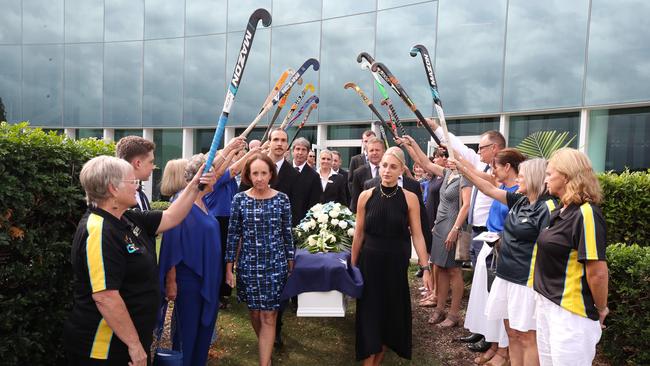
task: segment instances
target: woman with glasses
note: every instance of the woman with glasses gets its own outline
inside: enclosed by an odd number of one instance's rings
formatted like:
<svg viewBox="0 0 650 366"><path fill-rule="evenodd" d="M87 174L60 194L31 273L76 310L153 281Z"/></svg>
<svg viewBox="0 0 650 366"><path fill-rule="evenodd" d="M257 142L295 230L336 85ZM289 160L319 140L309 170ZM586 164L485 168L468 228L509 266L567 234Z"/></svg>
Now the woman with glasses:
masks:
<svg viewBox="0 0 650 366"><path fill-rule="evenodd" d="M199 173L190 178L187 187L166 211L150 211L130 210L136 203L136 191L140 182L135 177L133 168L127 161L107 156L99 156L88 161L82 168L80 179L89 208L80 220L72 244L71 259L74 277L73 282L74 303L71 315L65 324L63 338L70 365L86 365L92 363L147 365L160 297L155 241L155 235L177 226L189 212L199 192L198 183L211 184L214 180L214 174L210 173L203 176Z"/></svg>

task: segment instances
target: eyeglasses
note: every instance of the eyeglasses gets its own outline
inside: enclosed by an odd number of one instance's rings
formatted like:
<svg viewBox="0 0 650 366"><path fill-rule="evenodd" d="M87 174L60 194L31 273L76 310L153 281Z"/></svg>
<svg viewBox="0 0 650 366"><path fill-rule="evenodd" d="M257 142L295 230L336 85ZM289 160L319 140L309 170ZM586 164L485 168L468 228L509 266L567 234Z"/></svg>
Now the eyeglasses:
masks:
<svg viewBox="0 0 650 366"><path fill-rule="evenodd" d="M136 185L140 185L141 181L142 180L137 179L134 179L130 180L122 180L122 182L125 182L130 183Z"/></svg>
<svg viewBox="0 0 650 366"><path fill-rule="evenodd" d="M490 144L482 146L479 146L478 149L480 151L493 145L495 144L493 143Z"/></svg>

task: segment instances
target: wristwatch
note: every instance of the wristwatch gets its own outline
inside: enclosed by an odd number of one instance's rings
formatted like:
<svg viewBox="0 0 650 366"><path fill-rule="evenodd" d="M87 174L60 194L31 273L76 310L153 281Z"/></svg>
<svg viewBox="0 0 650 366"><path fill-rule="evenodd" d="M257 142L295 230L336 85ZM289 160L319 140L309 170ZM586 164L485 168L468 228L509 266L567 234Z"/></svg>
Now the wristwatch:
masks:
<svg viewBox="0 0 650 366"><path fill-rule="evenodd" d="M429 265L424 265L426 266L419 266L419 269L423 271L428 270L426 271L430 271L431 270Z"/></svg>

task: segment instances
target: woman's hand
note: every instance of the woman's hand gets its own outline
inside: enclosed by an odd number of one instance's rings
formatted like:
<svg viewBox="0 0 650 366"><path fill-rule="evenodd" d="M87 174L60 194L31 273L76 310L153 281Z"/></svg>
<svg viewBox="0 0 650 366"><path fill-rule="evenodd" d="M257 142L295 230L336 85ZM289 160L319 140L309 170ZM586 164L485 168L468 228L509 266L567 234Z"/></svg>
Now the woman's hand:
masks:
<svg viewBox="0 0 650 366"><path fill-rule="evenodd" d="M609 312L610 312L608 307L603 308L605 309L599 310L598 309L599 321L602 329L604 329L607 327L604 325L604 321L607 316L608 316Z"/></svg>
<svg viewBox="0 0 650 366"><path fill-rule="evenodd" d="M433 281L432 277L431 272L434 269L430 268L428 272L430 273L423 273L422 280L422 284L426 291L428 292L433 291Z"/></svg>
<svg viewBox="0 0 650 366"><path fill-rule="evenodd" d="M216 177L212 168L205 176L203 173L206 164L202 164L193 178L188 185L188 187L198 187L199 183L209 185L213 185L216 181Z"/></svg>
<svg viewBox="0 0 650 366"><path fill-rule="evenodd" d="M232 288L236 287L235 286L235 280L232 269L226 271L226 275L225 282Z"/></svg>
<svg viewBox="0 0 650 366"><path fill-rule="evenodd" d="M288 263L288 275L291 275L292 272L294 267L294 260L289 260Z"/></svg>
<svg viewBox="0 0 650 366"><path fill-rule="evenodd" d="M446 240L445 241L445 246L448 252L451 249L456 242L458 238L459 232L456 228L452 228L448 235Z"/></svg>
<svg viewBox="0 0 650 366"><path fill-rule="evenodd" d="M166 297L168 301L175 301L177 296L177 286L176 281L167 280L166 283L166 290L165 288L166 293Z"/></svg>
<svg viewBox="0 0 650 366"><path fill-rule="evenodd" d="M244 137L239 136L234 138L230 140L226 146L224 148L224 152L227 154L232 151L238 151L246 147L246 142Z"/></svg>
<svg viewBox="0 0 650 366"><path fill-rule="evenodd" d="M138 341L137 345L129 346L128 349L129 356L131 360L128 364L130 366L147 366L147 354L144 350L142 344Z"/></svg>

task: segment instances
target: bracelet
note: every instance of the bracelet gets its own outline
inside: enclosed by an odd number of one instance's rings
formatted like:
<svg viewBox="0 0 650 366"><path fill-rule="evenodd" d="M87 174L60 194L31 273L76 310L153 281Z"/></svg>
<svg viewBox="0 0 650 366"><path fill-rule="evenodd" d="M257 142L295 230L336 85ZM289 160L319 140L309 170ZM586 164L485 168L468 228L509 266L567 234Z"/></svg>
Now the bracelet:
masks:
<svg viewBox="0 0 650 366"><path fill-rule="evenodd" d="M606 305L603 307L598 307L595 303L594 306L595 308L598 312L609 311L609 309L607 305Z"/></svg>
<svg viewBox="0 0 650 366"><path fill-rule="evenodd" d="M424 265L426 266L419 266L419 269L423 271L430 271L430 266L428 265Z"/></svg>
<svg viewBox="0 0 650 366"><path fill-rule="evenodd" d="M453 230L460 231L461 231L461 227L454 226L453 229Z"/></svg>

